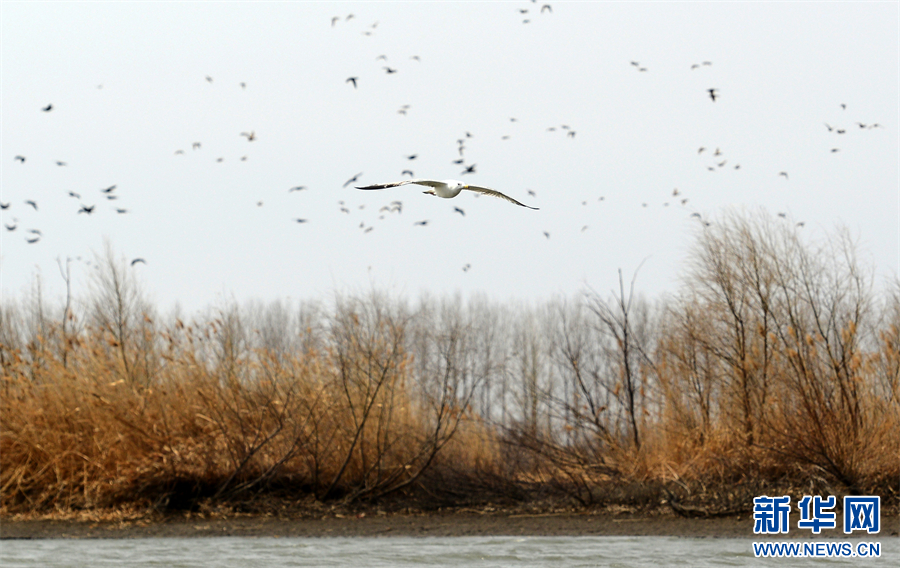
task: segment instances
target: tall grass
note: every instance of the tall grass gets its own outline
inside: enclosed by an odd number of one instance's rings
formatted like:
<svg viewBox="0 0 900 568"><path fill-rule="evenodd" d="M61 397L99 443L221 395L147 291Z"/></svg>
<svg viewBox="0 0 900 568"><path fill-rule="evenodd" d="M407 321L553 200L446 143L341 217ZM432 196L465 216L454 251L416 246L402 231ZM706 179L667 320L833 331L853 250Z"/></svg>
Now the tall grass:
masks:
<svg viewBox="0 0 900 568"><path fill-rule="evenodd" d="M746 507L754 493L775 485L784 490L882 495L887 505L896 507L900 429L900 284L878 294L850 239L840 230L822 242L804 242L791 227L761 214L732 214L700 232L677 295L651 303L623 284L607 298L593 291L532 306L493 303L483 298L423 298L414 304L378 293L336 299L330 303L221 305L189 318L159 316L146 299L129 266L109 249L99 259L87 299L68 296L58 310L46 302L38 280L29 294L0 304L0 509L4 513L110 509L180 509L269 495L293 500L338 501L384 500L413 494L440 505L497 499L532 500L550 497L587 506L602 502L653 503L672 496L726 506Z"/></svg>

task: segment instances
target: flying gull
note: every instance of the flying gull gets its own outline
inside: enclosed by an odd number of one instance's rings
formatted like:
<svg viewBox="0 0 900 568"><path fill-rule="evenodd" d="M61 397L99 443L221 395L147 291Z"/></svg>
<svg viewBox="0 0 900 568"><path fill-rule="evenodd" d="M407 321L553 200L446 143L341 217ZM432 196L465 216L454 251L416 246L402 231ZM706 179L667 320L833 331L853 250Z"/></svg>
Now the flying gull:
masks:
<svg viewBox="0 0 900 568"><path fill-rule="evenodd" d="M460 181L454 180L444 180L444 181L424 179L413 179L392 183L371 185L357 188L363 190L378 190L410 184L426 186L432 188L423 192L424 193L444 198L451 198L455 197L463 190L468 190L500 198L520 206L537 210L538 208L528 206L498 191L488 188L466 184Z"/></svg>

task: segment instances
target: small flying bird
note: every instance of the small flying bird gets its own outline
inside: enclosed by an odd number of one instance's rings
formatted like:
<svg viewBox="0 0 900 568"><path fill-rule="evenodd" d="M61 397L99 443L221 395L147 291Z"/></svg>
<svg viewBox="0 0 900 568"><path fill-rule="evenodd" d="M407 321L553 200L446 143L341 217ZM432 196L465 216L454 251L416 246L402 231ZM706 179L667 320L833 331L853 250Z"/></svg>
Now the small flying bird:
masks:
<svg viewBox="0 0 900 568"><path fill-rule="evenodd" d="M583 232L589 228L589 226L588 225L584 225L581 229L581 232Z"/></svg>
<svg viewBox="0 0 900 568"><path fill-rule="evenodd" d="M410 177L414 177L414 173L410 170L406 169L401 172L401 175L409 175Z"/></svg>
<svg viewBox="0 0 900 568"><path fill-rule="evenodd" d="M843 134L847 131L844 129L837 129L836 132L838 134Z"/></svg>
<svg viewBox="0 0 900 568"><path fill-rule="evenodd" d="M35 201L31 200L26 200L24 203L31 206L37 211L38 209L38 207Z"/></svg>
<svg viewBox="0 0 900 568"><path fill-rule="evenodd" d="M348 82L353 84L354 88L357 88L357 83L358 77L357 77L353 76L355 77L350 77L345 80L345 84L346 83Z"/></svg>
<svg viewBox="0 0 900 568"><path fill-rule="evenodd" d="M242 89L246 89L246 83L244 82L240 82L239 84Z"/></svg>
<svg viewBox="0 0 900 568"><path fill-rule="evenodd" d="M788 173L784 171L778 173L779 176L783 176L785 179L789 179L788 177Z"/></svg>
<svg viewBox="0 0 900 568"><path fill-rule="evenodd" d="M631 65L636 67L640 67L640 63L636 61L631 61L630 63Z"/></svg>
<svg viewBox="0 0 900 568"><path fill-rule="evenodd" d="M786 218L786 213L782 212L778 212L780 213L777 213L778 217L782 218Z"/></svg>
<svg viewBox="0 0 900 568"><path fill-rule="evenodd" d="M218 163L222 163L224 159L223 157L218 157L220 158L217 158L216 162Z"/></svg>
<svg viewBox="0 0 900 568"><path fill-rule="evenodd" d="M32 238L26 238L26 242L29 244L33 244L39 241L40 239L40 237L36 237Z"/></svg>
<svg viewBox="0 0 900 568"><path fill-rule="evenodd" d="M211 83L213 82L213 78L212 77L207 75L205 78L207 82Z"/></svg>
<svg viewBox="0 0 900 568"><path fill-rule="evenodd" d="M255 140L255 131L252 131L248 133L246 132L242 132L241 131L240 136L244 136L248 139L247 140L251 142Z"/></svg>
<svg viewBox="0 0 900 568"><path fill-rule="evenodd" d="M200 149L201 147L201 143L199 142L194 142L192 145L192 149L195 150Z"/></svg>
<svg viewBox="0 0 900 568"><path fill-rule="evenodd" d="M397 70L387 66L384 66L383 68L386 72L388 74L392 74L397 73Z"/></svg>
<svg viewBox="0 0 900 568"><path fill-rule="evenodd" d="M332 27L334 27L337 21L338 22L340 19L340 17L336 16L334 17L332 17L331 22Z"/></svg>
<svg viewBox="0 0 900 568"><path fill-rule="evenodd" d="M128 213L128 210L126 209L121 208L117 208L115 209L118 214L124 214Z"/></svg>
<svg viewBox="0 0 900 568"><path fill-rule="evenodd" d="M574 138L576 134L576 131L572 130L567 133L567 136L571 138Z"/></svg>
<svg viewBox="0 0 900 568"><path fill-rule="evenodd" d="M359 177L364 173L360 172L348 180L343 184L343 188L345 188L350 185L358 181Z"/></svg>
<svg viewBox="0 0 900 568"><path fill-rule="evenodd" d="M678 196L680 193L679 189L677 188L675 188L672 193L672 196Z"/></svg>
<svg viewBox="0 0 900 568"><path fill-rule="evenodd" d="M103 193L109 194L110 193L116 189L117 185L112 185L112 186L99 190Z"/></svg>
<svg viewBox="0 0 900 568"><path fill-rule="evenodd" d="M699 154L706 150L706 148L704 147L700 147L698 150L698 154Z"/></svg>
<svg viewBox="0 0 900 568"><path fill-rule="evenodd" d="M528 189L530 190L527 190L527 194L532 197L536 197L536 193L532 190Z"/></svg>
<svg viewBox="0 0 900 568"><path fill-rule="evenodd" d="M146 264L146 261L142 258L136 258L131 261L130 266L134 266L138 263L142 263Z"/></svg>
<svg viewBox="0 0 900 568"><path fill-rule="evenodd" d="M544 4L541 8L541 12L542 14L545 10L552 13L552 7L548 4Z"/></svg>
<svg viewBox="0 0 900 568"><path fill-rule="evenodd" d="M839 148L832 148L831 151L833 153L839 152Z"/></svg>
<svg viewBox="0 0 900 568"><path fill-rule="evenodd" d="M430 222L427 220L424 220L420 221L414 222L414 225L419 226L428 226L426 225Z"/></svg>
<svg viewBox="0 0 900 568"><path fill-rule="evenodd" d="M296 186L289 189L288 192L301 191L307 189L307 186Z"/></svg>
<svg viewBox="0 0 900 568"><path fill-rule="evenodd" d="M717 166L721 168L722 167L727 163L727 160L723 160L722 162L718 162L717 165Z"/></svg>
<svg viewBox="0 0 900 568"><path fill-rule="evenodd" d="M410 57L411 60L415 60L420 62L421 60L419 56L418 55L414 55Z"/></svg>
<svg viewBox="0 0 900 568"><path fill-rule="evenodd" d="M690 68L692 70L699 68L701 66L698 64L692 64Z"/></svg>
<svg viewBox="0 0 900 568"><path fill-rule="evenodd" d="M824 124L829 132L832 132L833 130L833 129L828 123L824 123Z"/></svg>
<svg viewBox="0 0 900 568"><path fill-rule="evenodd" d="M423 192L424 193L444 198L452 198L457 196L463 190L468 190L504 199L517 205L531 209L537 210L538 208L527 206L508 196L498 191L488 188L470 185L464 183L456 180L447 180L443 181L424 179L414 179L398 182L360 187L356 189L367 190L378 190L410 184L425 186L432 188Z"/></svg>
<svg viewBox="0 0 900 568"><path fill-rule="evenodd" d="M65 162L61 161L57 161L55 162L57 166L65 166L68 164Z"/></svg>
<svg viewBox="0 0 900 568"><path fill-rule="evenodd" d="M458 213L463 216L465 216L465 214L464 210L458 207L454 207L454 212Z"/></svg>
<svg viewBox="0 0 900 568"><path fill-rule="evenodd" d="M94 211L95 207L95 205L90 206L86 206L82 204L80 209L79 209L78 213L85 213L89 215Z"/></svg>
<svg viewBox="0 0 900 568"><path fill-rule="evenodd" d="M182 154L183 156L184 152L184 151L180 149L178 150L176 150L174 154L177 155Z"/></svg>
<svg viewBox="0 0 900 568"><path fill-rule="evenodd" d="M796 223L796 226L801 228L805 226L805 222L800 222Z"/></svg>
<svg viewBox="0 0 900 568"><path fill-rule="evenodd" d="M709 61L704 61L703 60L702 65L706 66L710 66L713 64Z"/></svg>
<svg viewBox="0 0 900 568"><path fill-rule="evenodd" d="M690 217L694 217L698 219L701 219L701 215L699 213L695 212L691 214Z"/></svg>
<svg viewBox="0 0 900 568"><path fill-rule="evenodd" d="M39 235L37 236L42 236L42 232L40 230L36 229L29 229L28 232L34 234Z"/></svg>
<svg viewBox="0 0 900 568"><path fill-rule="evenodd" d="M305 223L309 221L307 219L299 218L295 218L295 221L298 223Z"/></svg>
<svg viewBox="0 0 900 568"><path fill-rule="evenodd" d="M405 157L409 160L414 160L417 158L417 154L413 154Z"/></svg>
<svg viewBox="0 0 900 568"><path fill-rule="evenodd" d="M735 170L740 169L740 164L736 164L734 167Z"/></svg>
<svg viewBox="0 0 900 568"><path fill-rule="evenodd" d="M16 230L17 226L17 224L12 225L6 224L5 227L8 231L12 231Z"/></svg>
<svg viewBox="0 0 900 568"><path fill-rule="evenodd" d="M26 159L24 156L18 155L14 157L14 160L17 160L24 164L26 160Z"/></svg>
<svg viewBox="0 0 900 568"><path fill-rule="evenodd" d="M707 89L707 91L712 101L715 102L717 97L717 89L713 88L709 88L711 89Z"/></svg>
<svg viewBox="0 0 900 568"><path fill-rule="evenodd" d="M715 156L720 156L722 153L720 149L720 148L717 147L713 154Z"/></svg>
<svg viewBox="0 0 900 568"><path fill-rule="evenodd" d="M460 159L452 161L451 163L459 165L461 165L464 163L464 159L462 158L460 158Z"/></svg>
<svg viewBox="0 0 900 568"><path fill-rule="evenodd" d="M52 110L53 106L52 104L48 104L47 106L42 108L41 110L45 112L48 112Z"/></svg>
<svg viewBox="0 0 900 568"><path fill-rule="evenodd" d="M116 195L108 195L105 197L109 200L117 200L118 198L118 196Z"/></svg>
<svg viewBox="0 0 900 568"><path fill-rule="evenodd" d="M471 267L471 264L467 263L462 268L463 272L467 272Z"/></svg>
<svg viewBox="0 0 900 568"><path fill-rule="evenodd" d="M462 174L473 173L476 173L475 170L477 164L472 164L470 165L465 167L464 171L460 173Z"/></svg>
<svg viewBox="0 0 900 568"><path fill-rule="evenodd" d="M72 191L69 191L68 194L71 197L73 197L77 199L80 199L81 195L77 193Z"/></svg>
<svg viewBox="0 0 900 568"><path fill-rule="evenodd" d="M840 105L843 110L846 110L847 105L843 103L840 104Z"/></svg>
<svg viewBox="0 0 900 568"><path fill-rule="evenodd" d="M546 231L544 231L543 234L548 240L550 237L550 233Z"/></svg>
<svg viewBox="0 0 900 568"><path fill-rule="evenodd" d="M1 202L0 203L0 209L5 210L9 208L11 204L12 203L8 203L4 204Z"/></svg>
<svg viewBox="0 0 900 568"><path fill-rule="evenodd" d="M245 155L240 158L241 161L245 161L247 160L247 156Z"/></svg>

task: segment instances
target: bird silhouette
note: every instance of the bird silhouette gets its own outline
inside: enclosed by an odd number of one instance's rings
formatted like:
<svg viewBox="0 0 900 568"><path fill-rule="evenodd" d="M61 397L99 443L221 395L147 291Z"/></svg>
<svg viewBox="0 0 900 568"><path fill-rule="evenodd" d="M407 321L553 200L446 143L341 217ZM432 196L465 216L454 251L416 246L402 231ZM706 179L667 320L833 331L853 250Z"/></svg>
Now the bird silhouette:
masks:
<svg viewBox="0 0 900 568"><path fill-rule="evenodd" d="M500 198L508 201L517 205L531 209L538 209L523 204L512 198L498 191L489 188L465 184L456 180L444 180L444 181L424 179L403 180L405 181L383 184L379 184L356 188L363 190L377 190L401 186L411 184L424 186L432 188L423 192L423 193L449 199L457 196L463 190L467 190Z"/></svg>
<svg viewBox="0 0 900 568"><path fill-rule="evenodd" d="M126 209L121 208L117 208L115 209L118 214L124 214L128 213L128 210Z"/></svg>
<svg viewBox="0 0 900 568"><path fill-rule="evenodd" d="M541 13L544 13L546 9L546 11L552 13L552 7L548 4L544 4L541 8Z"/></svg>
<svg viewBox="0 0 900 568"><path fill-rule="evenodd" d="M248 141L252 142L256 139L255 132L256 131L252 131L248 133L246 132L242 132L241 131L240 136L244 136L246 137Z"/></svg>
<svg viewBox="0 0 900 568"><path fill-rule="evenodd" d="M418 221L414 223L414 225L419 226L427 226L429 222L428 220L421 220L423 221Z"/></svg>
<svg viewBox="0 0 900 568"><path fill-rule="evenodd" d="M295 218L295 221L298 223L305 223L309 221L307 219L299 218Z"/></svg>
<svg viewBox="0 0 900 568"><path fill-rule="evenodd" d="M414 175L413 171L406 169L401 172L401 175L409 175L410 177L414 177Z"/></svg>
<svg viewBox="0 0 900 568"><path fill-rule="evenodd" d="M360 172L348 180L343 184L343 188L345 188L350 185L356 182L362 174L364 173Z"/></svg>
<svg viewBox="0 0 900 568"><path fill-rule="evenodd" d="M388 74L392 74L397 73L397 70L387 66L384 66L383 68L386 72Z"/></svg>
<svg viewBox="0 0 900 568"><path fill-rule="evenodd" d="M31 200L26 200L24 203L31 206L37 211L38 209L38 207L35 201Z"/></svg>
<svg viewBox="0 0 900 568"><path fill-rule="evenodd" d="M55 162L57 166L65 166L68 164L65 162L61 161L57 161Z"/></svg>
<svg viewBox="0 0 900 568"><path fill-rule="evenodd" d="M348 82L352 83L354 88L357 88L357 83L358 77L350 77L346 79L345 83Z"/></svg>
<svg viewBox="0 0 900 568"><path fill-rule="evenodd" d="M80 209L79 209L78 213L85 213L89 215L94 211L95 207L94 205L90 206L86 206L82 204Z"/></svg>
<svg viewBox="0 0 900 568"><path fill-rule="evenodd" d="M201 147L201 143L199 142L194 142L192 145L192 149L195 150L200 149Z"/></svg>
<svg viewBox="0 0 900 568"><path fill-rule="evenodd" d="M288 192L301 191L307 189L307 186L296 186L289 189Z"/></svg>
<svg viewBox="0 0 900 568"><path fill-rule="evenodd" d="M458 213L463 216L465 216L465 214L464 210L458 207L454 207L454 211Z"/></svg>
<svg viewBox="0 0 900 568"><path fill-rule="evenodd" d="M101 193L109 194L116 189L117 185L113 185L99 191L103 192Z"/></svg>
<svg viewBox="0 0 900 568"><path fill-rule="evenodd" d="M476 164L472 164L470 165L465 167L464 171L461 172L461 174L475 173Z"/></svg>
<svg viewBox="0 0 900 568"><path fill-rule="evenodd" d="M27 238L25 239L28 244L33 244L39 241L40 239L40 237L36 237L32 238Z"/></svg>
<svg viewBox="0 0 900 568"><path fill-rule="evenodd" d="M6 224L5 227L8 231L15 231L17 227L17 224L13 224L13 225Z"/></svg>
<svg viewBox="0 0 900 568"><path fill-rule="evenodd" d="M14 160L17 160L24 164L26 160L26 159L24 156L18 155L14 157Z"/></svg>
<svg viewBox="0 0 900 568"><path fill-rule="evenodd" d="M717 97L717 89L713 88L709 88L711 89L707 89L707 91L712 101L715 102Z"/></svg>
<svg viewBox="0 0 900 568"><path fill-rule="evenodd" d="M412 154L414 155L409 155L405 157L409 160L414 160L417 158L417 154Z"/></svg>
<svg viewBox="0 0 900 568"><path fill-rule="evenodd" d="M778 173L779 176L783 176L786 180L790 178L788 178L788 173L784 171Z"/></svg>
<svg viewBox="0 0 900 568"><path fill-rule="evenodd" d="M47 106L42 108L41 110L45 112L49 112L52 110L53 106L52 104L48 104Z"/></svg>
<svg viewBox="0 0 900 568"><path fill-rule="evenodd" d="M146 264L146 261L142 258L136 258L131 261L130 266L134 266L139 263L143 263Z"/></svg>
<svg viewBox="0 0 900 568"><path fill-rule="evenodd" d="M10 207L11 203L9 203L3 204L1 201L0 204L0 209L6 210L7 209Z"/></svg>

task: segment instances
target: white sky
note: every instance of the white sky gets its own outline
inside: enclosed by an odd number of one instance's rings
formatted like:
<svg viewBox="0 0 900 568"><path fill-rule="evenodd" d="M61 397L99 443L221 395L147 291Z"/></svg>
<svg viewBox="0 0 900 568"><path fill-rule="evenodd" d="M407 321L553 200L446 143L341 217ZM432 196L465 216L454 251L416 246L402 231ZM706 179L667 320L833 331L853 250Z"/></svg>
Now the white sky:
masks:
<svg viewBox="0 0 900 568"><path fill-rule="evenodd" d="M846 224L882 280L897 274L900 263L900 3L552 3L552 13L540 13L541 2L471 3L76 3L2 2L0 201L11 204L0 216L15 232L0 228L2 294L19 295L39 272L51 297L63 294L56 258L93 256L107 237L119 254L148 261L135 267L151 299L164 308L178 302L190 311L227 298L264 300L310 298L374 286L407 295L484 292L494 299L534 300L615 286L618 267L629 277L646 257L636 287L651 296L674 290L699 226L693 211L712 219L731 206L782 211L812 237ZM406 168L418 177L461 180L498 189L541 211L466 192L451 201L423 195L417 185L366 193L341 185L361 171L360 185L398 181ZM477 174L460 176L456 140L467 133L465 164L477 164ZM75 293L86 290L89 267L77 265ZM377 212L393 200L403 201L402 214ZM115 183L118 201L107 201L99 190ZM44 233L38 244L28 244L29 228ZM93 215L77 214L80 203L97 206ZM710 101L708 88L717 88L720 100ZM856 121L883 127L862 130ZM238 135L254 130L254 142ZM357 90L344 80L359 77ZM824 122L847 133L828 132ZM563 123L578 133L567 138Z"/></svg>

